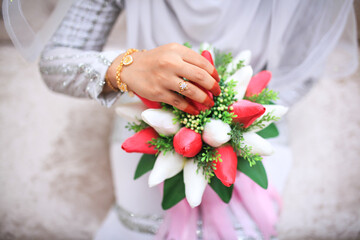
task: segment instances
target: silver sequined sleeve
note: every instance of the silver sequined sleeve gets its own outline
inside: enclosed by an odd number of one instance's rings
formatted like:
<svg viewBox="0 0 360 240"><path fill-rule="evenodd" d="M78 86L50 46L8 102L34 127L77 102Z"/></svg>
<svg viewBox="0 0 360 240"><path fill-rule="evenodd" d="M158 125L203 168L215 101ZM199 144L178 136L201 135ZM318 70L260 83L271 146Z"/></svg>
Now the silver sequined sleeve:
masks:
<svg viewBox="0 0 360 240"><path fill-rule="evenodd" d="M94 99L108 107L112 105L118 97L119 93L110 93L105 95L101 93L105 82L105 74L112 61L123 51L102 51L108 35L123 6L122 1L90 0L80 0L75 2L69 10L59 27L43 51L39 64L41 74L45 82L50 89L55 91L76 97L86 97Z"/></svg>

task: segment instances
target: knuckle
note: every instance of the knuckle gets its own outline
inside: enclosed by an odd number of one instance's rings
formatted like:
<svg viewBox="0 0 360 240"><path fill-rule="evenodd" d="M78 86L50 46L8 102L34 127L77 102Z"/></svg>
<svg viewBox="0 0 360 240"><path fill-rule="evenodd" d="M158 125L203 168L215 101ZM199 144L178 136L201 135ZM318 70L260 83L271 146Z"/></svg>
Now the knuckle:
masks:
<svg viewBox="0 0 360 240"><path fill-rule="evenodd" d="M172 101L172 105L176 107L179 107L181 104L181 100L177 98L174 98Z"/></svg>
<svg viewBox="0 0 360 240"><path fill-rule="evenodd" d="M205 75L202 71L198 71L194 73L194 77L196 81L200 82L204 80L205 79Z"/></svg>
<svg viewBox="0 0 360 240"><path fill-rule="evenodd" d="M175 67L176 63L175 62L171 57L167 56L164 55L164 56L158 58L158 63L160 67L166 68Z"/></svg>
<svg viewBox="0 0 360 240"><path fill-rule="evenodd" d="M204 57L202 60L197 63L199 67L205 70L209 68L209 65L213 66L208 61L208 59L207 61Z"/></svg>
<svg viewBox="0 0 360 240"><path fill-rule="evenodd" d="M169 58L164 57L160 57L159 56L158 61L159 66L163 67L167 67L170 63L170 62Z"/></svg>
<svg viewBox="0 0 360 240"><path fill-rule="evenodd" d="M161 71L157 71L153 73L153 76L156 82L159 82L157 83L161 82L166 79L166 75L162 72Z"/></svg>
<svg viewBox="0 0 360 240"><path fill-rule="evenodd" d="M154 88L151 92L151 93L153 97L154 98L158 99L162 99L163 94L163 90L162 90L159 88Z"/></svg>
<svg viewBox="0 0 360 240"><path fill-rule="evenodd" d="M177 50L178 49L180 44L173 42L175 43L169 43L168 46L170 50Z"/></svg>

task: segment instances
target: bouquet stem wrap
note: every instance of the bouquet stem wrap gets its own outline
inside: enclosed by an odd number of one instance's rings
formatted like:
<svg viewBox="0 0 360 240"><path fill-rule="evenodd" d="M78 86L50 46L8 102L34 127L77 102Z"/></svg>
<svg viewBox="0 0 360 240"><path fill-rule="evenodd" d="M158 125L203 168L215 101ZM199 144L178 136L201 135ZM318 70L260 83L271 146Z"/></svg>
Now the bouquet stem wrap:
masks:
<svg viewBox="0 0 360 240"><path fill-rule="evenodd" d="M201 215L202 223L202 238L205 240L215 240L220 239L233 240L237 239L236 231L233 225L228 207L230 207L237 221L240 223L245 234L254 238L258 238L258 234L255 230L255 226L258 228L263 238L267 240L272 236L276 235L275 225L278 218L277 216L282 207L281 198L273 186L269 185L268 189L263 189L244 174L239 173L235 182L233 196L229 204L224 203L211 188L207 186L204 193L201 207L191 208L185 199L166 212L163 223L158 232L155 239L160 240L166 239L169 240L194 240L198 239L197 232L198 227L197 222ZM277 209L273 206L275 202Z"/></svg>

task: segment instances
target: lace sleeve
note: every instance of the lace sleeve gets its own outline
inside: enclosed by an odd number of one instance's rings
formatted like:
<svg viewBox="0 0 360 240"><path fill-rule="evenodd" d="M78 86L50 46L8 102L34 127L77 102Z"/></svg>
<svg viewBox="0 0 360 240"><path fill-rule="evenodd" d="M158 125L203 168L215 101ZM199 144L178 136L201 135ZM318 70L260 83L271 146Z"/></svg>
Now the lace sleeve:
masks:
<svg viewBox="0 0 360 240"><path fill-rule="evenodd" d="M61 24L43 51L41 57L39 64L41 74L46 84L51 90L76 97L86 97L94 99L108 107L112 105L118 97L118 93L101 94L105 82L104 78L107 70L111 63L122 51L101 51L109 33L123 6L121 2L94 0L83 0L79 1L75 1L63 20Z"/></svg>

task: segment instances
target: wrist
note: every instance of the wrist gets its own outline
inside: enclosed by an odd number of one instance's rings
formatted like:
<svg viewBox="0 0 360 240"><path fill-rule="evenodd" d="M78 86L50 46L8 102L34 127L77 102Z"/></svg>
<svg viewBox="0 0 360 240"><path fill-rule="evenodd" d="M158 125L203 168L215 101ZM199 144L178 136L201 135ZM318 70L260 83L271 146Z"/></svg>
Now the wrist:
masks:
<svg viewBox="0 0 360 240"><path fill-rule="evenodd" d="M116 77L116 71L118 66L120 65L125 53L123 53L116 57L107 70L105 77L106 77L106 88L103 89L106 90L114 91L114 89L116 89L115 91L119 91L117 84Z"/></svg>
<svg viewBox="0 0 360 240"><path fill-rule="evenodd" d="M107 84L106 89L110 90L115 91L127 92L129 90L128 88L128 84L131 79L131 74L124 74L127 76L125 78L123 73L124 71L127 73L129 72L127 70L129 67L140 52L136 49L128 49L125 53L121 54L116 58L115 59L109 67L106 73L106 77L105 79Z"/></svg>

